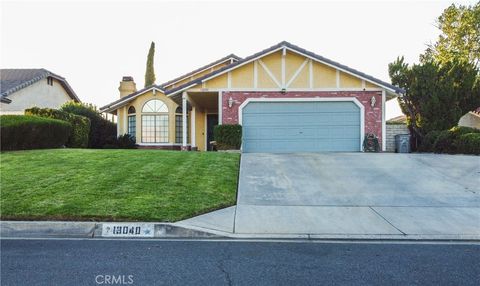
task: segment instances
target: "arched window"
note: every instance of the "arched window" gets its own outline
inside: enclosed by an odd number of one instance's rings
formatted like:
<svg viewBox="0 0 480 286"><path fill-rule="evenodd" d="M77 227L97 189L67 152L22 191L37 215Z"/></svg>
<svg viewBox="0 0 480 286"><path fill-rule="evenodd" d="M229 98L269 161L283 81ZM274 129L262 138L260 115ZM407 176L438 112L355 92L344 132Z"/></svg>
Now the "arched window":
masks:
<svg viewBox="0 0 480 286"><path fill-rule="evenodd" d="M142 109L142 142L147 143L168 143L168 137L169 132L168 127L168 108L164 102L158 99L154 99L145 103Z"/></svg>
<svg viewBox="0 0 480 286"><path fill-rule="evenodd" d="M128 134L132 136L132 137L136 137L136 114L135 116L136 111L134 106L130 106L128 109Z"/></svg>
<svg viewBox="0 0 480 286"><path fill-rule="evenodd" d="M153 100L151 100L145 103L142 109L142 113L168 113L168 108L163 101L155 99Z"/></svg>

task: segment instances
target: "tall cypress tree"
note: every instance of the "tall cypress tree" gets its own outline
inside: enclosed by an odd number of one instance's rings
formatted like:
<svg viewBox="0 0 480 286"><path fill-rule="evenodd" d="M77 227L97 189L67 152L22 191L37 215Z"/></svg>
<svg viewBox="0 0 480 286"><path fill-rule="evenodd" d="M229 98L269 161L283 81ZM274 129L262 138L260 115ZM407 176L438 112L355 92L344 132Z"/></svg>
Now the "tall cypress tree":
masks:
<svg viewBox="0 0 480 286"><path fill-rule="evenodd" d="M154 68L154 58L155 48L155 44L152 40L148 54L146 67L145 80L145 87L149 86L154 84L156 79L155 77Z"/></svg>

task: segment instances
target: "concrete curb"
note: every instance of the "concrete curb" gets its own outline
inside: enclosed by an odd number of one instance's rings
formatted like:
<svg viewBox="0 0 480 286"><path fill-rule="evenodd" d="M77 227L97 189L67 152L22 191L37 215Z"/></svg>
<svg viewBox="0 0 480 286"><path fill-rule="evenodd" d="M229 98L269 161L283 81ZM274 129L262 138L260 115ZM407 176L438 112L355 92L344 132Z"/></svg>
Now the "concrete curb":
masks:
<svg viewBox="0 0 480 286"><path fill-rule="evenodd" d="M99 238L106 237L102 235L102 222L84 222L62 221L0 221L0 237L5 238L13 237L32 238ZM169 223L146 223L154 225L154 233L153 238L220 238L225 236L207 231L179 226ZM121 237L127 239L129 237Z"/></svg>
<svg viewBox="0 0 480 286"><path fill-rule="evenodd" d="M214 239L225 238L229 239L256 240L348 240L355 240L372 241L379 240L402 241L459 241L480 242L480 235L432 234L397 235L377 234L271 234L234 233L177 223L144 223L154 225L154 235L149 238L160 239L189 238ZM101 234L103 222L83 222L61 221L0 221L0 238L109 238ZM129 237L117 237L120 239L129 239Z"/></svg>

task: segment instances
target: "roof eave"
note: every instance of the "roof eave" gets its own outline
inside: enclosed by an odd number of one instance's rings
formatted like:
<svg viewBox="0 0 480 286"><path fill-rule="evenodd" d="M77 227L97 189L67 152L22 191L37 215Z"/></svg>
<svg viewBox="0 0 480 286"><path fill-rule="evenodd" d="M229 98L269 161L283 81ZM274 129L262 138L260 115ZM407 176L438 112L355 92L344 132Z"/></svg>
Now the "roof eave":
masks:
<svg viewBox="0 0 480 286"><path fill-rule="evenodd" d="M130 101L143 94L147 92L152 90L156 90L161 92L165 94L165 90L160 87L161 86L153 85L140 90L130 94L118 100L104 106L99 109L102 112L110 112L117 109L122 106L129 103Z"/></svg>

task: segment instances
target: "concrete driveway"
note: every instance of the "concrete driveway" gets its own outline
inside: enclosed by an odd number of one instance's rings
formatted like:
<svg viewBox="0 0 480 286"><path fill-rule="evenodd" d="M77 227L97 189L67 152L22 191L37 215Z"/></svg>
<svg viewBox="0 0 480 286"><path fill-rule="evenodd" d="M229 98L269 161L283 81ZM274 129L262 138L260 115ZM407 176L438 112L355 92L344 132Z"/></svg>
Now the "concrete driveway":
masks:
<svg viewBox="0 0 480 286"><path fill-rule="evenodd" d="M242 155L239 181L237 206L192 219L187 222L213 228L221 226L222 230L238 234L259 234L270 235L274 234L307 235L311 237L331 237L336 235L354 237L373 235L382 236L405 236L416 237L440 236L444 238L480 238L480 157L476 156L421 154L351 153L262 154L249 153Z"/></svg>

